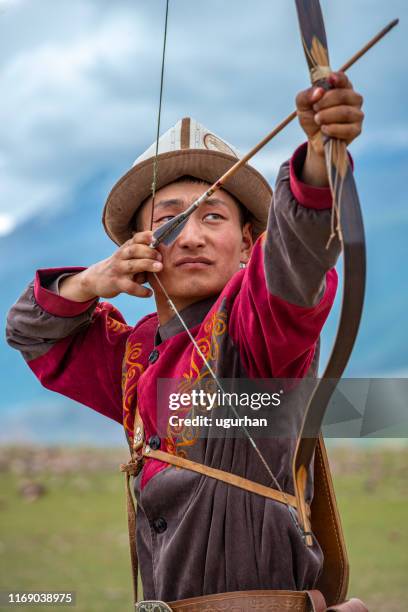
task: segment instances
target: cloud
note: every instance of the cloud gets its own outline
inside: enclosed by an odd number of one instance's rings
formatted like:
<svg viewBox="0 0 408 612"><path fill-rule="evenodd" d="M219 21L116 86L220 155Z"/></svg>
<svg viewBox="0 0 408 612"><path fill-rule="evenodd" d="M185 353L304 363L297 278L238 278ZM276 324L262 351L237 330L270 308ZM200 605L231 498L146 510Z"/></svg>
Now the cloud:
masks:
<svg viewBox="0 0 408 612"><path fill-rule="evenodd" d="M262 151L249 163L252 165L260 172L267 177L269 181L273 183L275 180L280 167L283 162L291 157L292 153L292 149L289 147L284 147L270 151Z"/></svg>
<svg viewBox="0 0 408 612"><path fill-rule="evenodd" d="M80 182L94 173L96 168L109 165L116 151L123 153L129 123L134 121L135 114L142 114L147 106L142 100L130 105L126 98L122 101L115 96L114 88L105 90L102 74L113 70L123 61L129 62L144 45L143 23L136 21L130 28L126 19L121 14L94 26L90 31L80 32L68 41L44 40L11 56L3 65L2 76L3 91L8 93L2 98L0 117L2 125L8 127L2 134L0 144L0 213L9 220L3 223L3 231L41 209L63 205Z"/></svg>
<svg viewBox="0 0 408 612"><path fill-rule="evenodd" d="M14 228L15 226L15 220L12 214L0 214L0 236L9 234Z"/></svg>
<svg viewBox="0 0 408 612"><path fill-rule="evenodd" d="M0 65L3 95L0 101L0 209L4 233L32 214L66 205L84 182L100 175L119 176L154 139L163 29L164 3L94 0L44 0L38 3L0 0ZM163 131L184 115L192 115L245 152L260 139L293 108L296 91L308 86L307 72L298 35L295 9L284 0L258 0L254 3L238 0L195 2L188 0L171 0L162 123ZM399 44L405 44L402 33L397 32L375 49L353 69L352 79L360 84L367 98L367 131L355 149L359 155L377 145L398 148L407 147L406 84L397 75L404 71L403 54L396 53ZM322 0L334 66L343 61L390 19L407 11L405 0L391 0L385 5L378 1L356 3L349 0L335 4ZM253 164L272 180L280 164L303 139L300 129L294 127L284 131L277 140L254 159ZM373 19L367 19L368 8Z"/></svg>
<svg viewBox="0 0 408 612"><path fill-rule="evenodd" d="M106 166L118 150L123 151L129 124L134 122L135 115L143 113L147 106L140 102L131 104L117 99L113 85L110 91L104 88L103 75L116 70L119 77L121 61L128 64L142 46L144 39L142 23L136 21L130 28L127 20L120 15L99 24L95 15L89 28L74 35L71 40L55 40L51 26L49 36L18 51L3 62L2 77L3 91L8 92L2 99L0 111L1 124L8 127L1 135L1 154L0 211L2 215L2 233L9 231L20 221L45 208L62 205L83 179L92 175L97 167ZM90 3L83 12L85 19Z"/></svg>
<svg viewBox="0 0 408 612"><path fill-rule="evenodd" d="M0 10L11 7L15 7L21 4L22 0L0 0Z"/></svg>
<svg viewBox="0 0 408 612"><path fill-rule="evenodd" d="M393 152L404 151L408 151L408 125L401 124L395 126L380 128L375 128L364 132L364 136L353 145L356 152L361 153L367 151L380 150L383 152L389 151Z"/></svg>

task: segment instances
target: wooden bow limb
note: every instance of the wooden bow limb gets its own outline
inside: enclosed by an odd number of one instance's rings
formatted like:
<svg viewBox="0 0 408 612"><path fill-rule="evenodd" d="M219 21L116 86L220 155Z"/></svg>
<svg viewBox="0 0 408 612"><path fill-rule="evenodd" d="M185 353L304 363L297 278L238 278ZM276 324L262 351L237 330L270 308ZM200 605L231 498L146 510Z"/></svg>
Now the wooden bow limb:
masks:
<svg viewBox="0 0 408 612"><path fill-rule="evenodd" d="M359 200L351 166L349 161L345 142L330 138L324 138L324 147L328 176L333 198L333 219L331 240L336 234L342 243L344 267L343 295L339 326L330 358L321 379L315 388L309 401L298 438L292 465L295 493L299 510L298 520L305 534L304 538L307 545L312 547L313 539L310 530L310 522L305 509L305 499L308 471L314 452L325 413L332 395L346 367L356 339L361 318L364 300L366 268L364 230ZM295 0L304 50L309 69L312 84L328 90L331 86L327 79L331 72L325 28L319 0ZM398 21L393 21L382 32L388 32Z"/></svg>

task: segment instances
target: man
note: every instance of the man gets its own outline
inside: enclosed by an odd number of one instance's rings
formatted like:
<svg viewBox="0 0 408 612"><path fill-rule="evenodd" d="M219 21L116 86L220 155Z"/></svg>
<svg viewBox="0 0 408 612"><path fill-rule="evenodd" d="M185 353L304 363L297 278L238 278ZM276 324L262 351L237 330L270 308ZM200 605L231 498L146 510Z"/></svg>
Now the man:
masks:
<svg viewBox="0 0 408 612"><path fill-rule="evenodd" d="M291 439L258 440L258 447L270 467L275 485L246 438L202 438L196 428L169 426L164 436L157 423L164 413L158 401L158 380L179 379L192 386L213 371L219 378L303 378L317 373L319 335L335 298L337 279L334 267L341 246L333 239L327 249L332 213L321 133L351 143L362 130L362 97L355 92L344 73L331 75L332 91L311 88L297 95L298 118L308 140L279 171L273 205L269 185L259 173L248 165L191 216L178 238L170 246L151 249L152 231L185 209L237 159L232 147L191 119L184 119L159 139L159 155L155 161L153 145L114 187L105 206L103 220L106 231L119 246L112 256L87 268L37 270L35 279L8 313L7 341L21 352L29 366L44 386L74 399L123 424L130 445L141 439L141 429L149 446L269 486L276 486L287 494L293 493L291 461L305 397L286 413ZM189 470L178 469L162 461L147 458L134 486L138 504L137 548L145 598L171 601L204 594L255 589L313 589L322 566L322 553L317 541L307 547L287 505ZM115 307L97 298L111 298L122 292L145 298L152 292L142 285L147 276L155 297L158 312L142 319L135 327L129 326ZM154 203L150 192L154 163L158 164L158 180ZM181 314L195 345L170 305L168 297ZM311 478L306 501L310 502L313 494ZM136 413L138 429L133 430Z"/></svg>

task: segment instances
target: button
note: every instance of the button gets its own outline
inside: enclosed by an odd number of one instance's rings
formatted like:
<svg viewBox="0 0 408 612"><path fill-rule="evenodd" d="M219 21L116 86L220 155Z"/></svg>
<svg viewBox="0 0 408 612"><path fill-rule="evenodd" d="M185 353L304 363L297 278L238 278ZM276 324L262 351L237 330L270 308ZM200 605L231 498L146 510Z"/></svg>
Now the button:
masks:
<svg viewBox="0 0 408 612"><path fill-rule="evenodd" d="M154 435L149 438L149 446L150 446L152 450L156 450L160 448L161 442L160 438L158 435Z"/></svg>
<svg viewBox="0 0 408 612"><path fill-rule="evenodd" d="M158 517L158 518L153 520L152 525L153 525L153 529L159 534L164 532L167 528L167 524L166 520L162 517Z"/></svg>
<svg viewBox="0 0 408 612"><path fill-rule="evenodd" d="M156 362L159 357L159 351L156 349L154 349L150 354L148 358L149 363L151 363L152 364Z"/></svg>

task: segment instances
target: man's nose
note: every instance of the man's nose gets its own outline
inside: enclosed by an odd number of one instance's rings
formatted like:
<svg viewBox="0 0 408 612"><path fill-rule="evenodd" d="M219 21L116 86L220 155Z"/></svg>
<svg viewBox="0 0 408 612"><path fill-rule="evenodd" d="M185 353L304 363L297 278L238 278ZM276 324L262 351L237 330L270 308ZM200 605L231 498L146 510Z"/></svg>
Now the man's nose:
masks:
<svg viewBox="0 0 408 612"><path fill-rule="evenodd" d="M189 218L186 224L178 237L177 241L180 247L195 247L202 246L205 242L204 228L198 217L194 212Z"/></svg>

